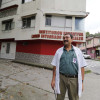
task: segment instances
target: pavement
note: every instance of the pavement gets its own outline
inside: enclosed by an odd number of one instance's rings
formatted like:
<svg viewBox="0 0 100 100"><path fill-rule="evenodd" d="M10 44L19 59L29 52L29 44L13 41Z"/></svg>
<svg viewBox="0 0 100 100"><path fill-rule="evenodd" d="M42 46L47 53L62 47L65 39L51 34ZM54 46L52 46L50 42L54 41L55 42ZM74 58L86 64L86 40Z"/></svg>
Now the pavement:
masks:
<svg viewBox="0 0 100 100"><path fill-rule="evenodd" d="M1 88L5 90L4 91L0 91L0 100L55 100L55 97L54 92L51 88L51 84L52 74L52 70L45 69L43 68L39 68L35 66L30 66L22 64L12 62L11 60L0 59L0 80L2 80ZM91 72L92 73L85 74L84 87L84 91L80 100L100 100L100 74L98 74ZM68 100L68 97L66 93L66 97L65 100ZM87 68L86 69L87 71Z"/></svg>

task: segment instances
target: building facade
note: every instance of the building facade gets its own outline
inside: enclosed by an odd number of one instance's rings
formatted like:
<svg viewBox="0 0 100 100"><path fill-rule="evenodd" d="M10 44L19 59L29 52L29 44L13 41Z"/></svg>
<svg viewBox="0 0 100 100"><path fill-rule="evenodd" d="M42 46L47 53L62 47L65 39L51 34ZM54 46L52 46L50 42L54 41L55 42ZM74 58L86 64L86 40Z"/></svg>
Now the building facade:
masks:
<svg viewBox="0 0 100 100"><path fill-rule="evenodd" d="M74 35L74 40L73 45L77 45L76 44L81 42L85 42L85 37L84 22L85 18L88 14L86 11L86 0L76 0L78 1L70 0L0 0L0 27L0 57L2 58L9 59L13 59L31 62L35 63L46 64L50 65L51 60L56 51L59 47L63 46L62 39L63 35L66 33L70 33Z"/></svg>
<svg viewBox="0 0 100 100"><path fill-rule="evenodd" d="M94 37L89 37L87 38L85 43L82 43L77 46L82 50L82 51L87 53L87 54L91 55L91 58L94 59L100 59L100 36L92 36Z"/></svg>

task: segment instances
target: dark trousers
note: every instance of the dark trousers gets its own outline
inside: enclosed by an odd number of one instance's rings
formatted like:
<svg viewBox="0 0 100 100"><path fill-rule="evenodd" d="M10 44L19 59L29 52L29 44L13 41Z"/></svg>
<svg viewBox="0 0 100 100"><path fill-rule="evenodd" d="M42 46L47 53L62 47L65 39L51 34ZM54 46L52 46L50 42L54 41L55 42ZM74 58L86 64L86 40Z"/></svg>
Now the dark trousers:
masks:
<svg viewBox="0 0 100 100"><path fill-rule="evenodd" d="M66 92L67 90L68 92L68 96L69 100L79 100L78 93L78 78L71 78L65 77L65 76L60 74L60 90L61 94L57 94L57 100L64 100Z"/></svg>

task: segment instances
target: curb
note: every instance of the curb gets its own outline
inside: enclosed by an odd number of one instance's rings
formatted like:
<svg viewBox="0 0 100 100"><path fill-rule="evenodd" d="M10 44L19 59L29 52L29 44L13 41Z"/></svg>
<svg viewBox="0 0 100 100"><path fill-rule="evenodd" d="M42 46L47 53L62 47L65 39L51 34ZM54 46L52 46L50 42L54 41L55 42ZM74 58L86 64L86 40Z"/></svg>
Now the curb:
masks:
<svg viewBox="0 0 100 100"><path fill-rule="evenodd" d="M42 65L38 64L29 62L20 61L18 60L14 60L11 62L18 63L31 66L41 68L52 70L53 68L53 66L46 65L40 64Z"/></svg>

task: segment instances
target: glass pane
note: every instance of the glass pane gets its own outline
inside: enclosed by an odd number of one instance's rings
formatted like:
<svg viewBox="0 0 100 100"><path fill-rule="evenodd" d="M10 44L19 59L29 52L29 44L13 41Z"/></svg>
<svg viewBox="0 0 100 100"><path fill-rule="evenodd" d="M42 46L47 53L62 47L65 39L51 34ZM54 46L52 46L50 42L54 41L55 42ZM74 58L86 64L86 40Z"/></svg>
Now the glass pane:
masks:
<svg viewBox="0 0 100 100"><path fill-rule="evenodd" d="M75 18L75 30L82 31L84 31L84 18Z"/></svg>
<svg viewBox="0 0 100 100"><path fill-rule="evenodd" d="M66 18L66 27L72 27L72 18Z"/></svg>
<svg viewBox="0 0 100 100"><path fill-rule="evenodd" d="M10 53L10 43L7 43L6 52L6 53Z"/></svg>
<svg viewBox="0 0 100 100"><path fill-rule="evenodd" d="M51 17L46 17L46 25L50 25L51 27Z"/></svg>
<svg viewBox="0 0 100 100"><path fill-rule="evenodd" d="M64 29L65 25L65 17L57 16L52 16L52 21L51 26L58 27L63 27Z"/></svg>
<svg viewBox="0 0 100 100"><path fill-rule="evenodd" d="M31 25L31 18L27 18L27 27L30 27Z"/></svg>
<svg viewBox="0 0 100 100"><path fill-rule="evenodd" d="M23 20L23 25L21 26L26 27L27 21L25 20Z"/></svg>

